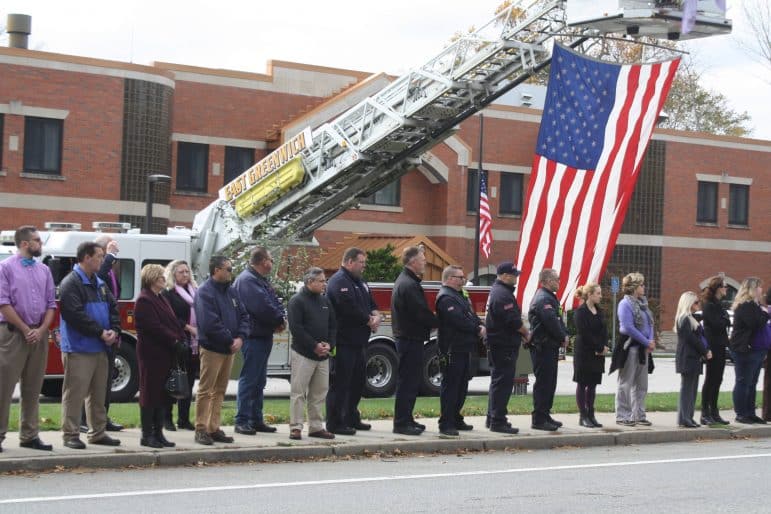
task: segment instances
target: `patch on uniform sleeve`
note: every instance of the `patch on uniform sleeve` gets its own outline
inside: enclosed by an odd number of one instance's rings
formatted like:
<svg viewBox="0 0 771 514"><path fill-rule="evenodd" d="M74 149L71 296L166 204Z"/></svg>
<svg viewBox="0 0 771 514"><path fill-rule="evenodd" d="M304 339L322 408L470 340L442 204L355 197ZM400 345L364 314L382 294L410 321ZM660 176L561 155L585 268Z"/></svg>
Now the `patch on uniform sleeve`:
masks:
<svg viewBox="0 0 771 514"><path fill-rule="evenodd" d="M340 292L347 292L350 290L346 287L342 288L340 288Z"/></svg>
<svg viewBox="0 0 771 514"><path fill-rule="evenodd" d="M514 304L512 303L510 304L508 304L504 305L503 309L506 310L510 310L514 308Z"/></svg>
<svg viewBox="0 0 771 514"><path fill-rule="evenodd" d="M544 311L546 309L553 309L553 306L550 304L545 304L543 307Z"/></svg>

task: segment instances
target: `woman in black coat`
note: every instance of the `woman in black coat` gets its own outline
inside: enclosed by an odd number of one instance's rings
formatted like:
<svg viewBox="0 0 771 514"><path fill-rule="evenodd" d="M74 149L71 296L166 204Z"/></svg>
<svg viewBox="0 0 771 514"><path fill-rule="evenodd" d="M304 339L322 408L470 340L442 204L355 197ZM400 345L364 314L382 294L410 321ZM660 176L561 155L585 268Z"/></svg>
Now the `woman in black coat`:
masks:
<svg viewBox="0 0 771 514"><path fill-rule="evenodd" d="M576 394L576 399L580 414L580 425L588 428L603 427L595 418L594 404L596 393L596 386L601 383L604 371L605 357L608 351L608 336L602 313L598 307L602 297L601 287L595 283L589 283L578 288L575 296L585 301L574 313L574 321L577 333L574 345L574 373L573 380L577 383Z"/></svg>
<svg viewBox="0 0 771 514"><path fill-rule="evenodd" d="M154 448L173 447L174 443L167 441L162 432L164 415L171 401L165 389L165 383L169 375L184 334L182 327L168 302L160 293L165 287L164 267L156 264L148 264L141 269L142 290L135 304L135 324L137 332L137 356L139 368L140 409L142 429L141 445Z"/></svg>
<svg viewBox="0 0 771 514"><path fill-rule="evenodd" d="M749 277L742 282L733 304L734 316L734 323L729 343L734 362L734 366L736 379L733 394L734 409L736 413L736 421L745 424L766 424L764 420L756 415L756 389L760 371L767 351L761 348L754 347L754 339L757 334L768 322L769 314L759 305L763 293L761 279L754 277Z"/></svg>
<svg viewBox="0 0 771 514"><path fill-rule="evenodd" d="M702 409L700 423L707 426L715 423L728 424L730 423L721 417L718 408L718 399L726 362L726 351L728 344L728 332L731 322L727 311L723 306L721 300L726 296L726 285L722 277L718 276L711 278L702 295L702 322L709 349L712 353L712 358L706 362L706 372L702 392Z"/></svg>
<svg viewBox="0 0 771 514"><path fill-rule="evenodd" d="M168 264L165 271L166 283L166 290L162 293L169 302L179 322L183 325L185 334L183 339L186 349L180 363L187 373L188 377L189 393L188 397L177 401L178 412L177 425L180 429L195 430L194 426L190 420L190 410L194 383L199 373L199 357L197 337L197 325L193 308L193 303L198 286L192 276L191 270L187 262L183 260L174 260ZM170 404L165 415L164 424L165 428L172 431L176 430L172 416L173 404Z"/></svg>
<svg viewBox="0 0 771 514"><path fill-rule="evenodd" d="M678 425L683 428L695 428L701 426L693 419L698 386L699 375L702 373L703 361L712 359L712 353L708 348L702 327L692 315L701 308L697 294L689 291L681 295L676 313L674 330L677 334L678 340L675 360L676 370L681 376L681 386L678 404Z"/></svg>

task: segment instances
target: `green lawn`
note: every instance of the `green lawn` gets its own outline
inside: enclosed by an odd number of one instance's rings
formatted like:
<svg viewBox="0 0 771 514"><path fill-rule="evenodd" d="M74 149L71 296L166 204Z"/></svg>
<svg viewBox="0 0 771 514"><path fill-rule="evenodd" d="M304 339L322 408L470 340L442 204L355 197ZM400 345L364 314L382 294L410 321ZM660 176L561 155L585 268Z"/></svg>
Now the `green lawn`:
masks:
<svg viewBox="0 0 771 514"><path fill-rule="evenodd" d="M392 419L394 399L390 398L383 399L363 399L360 404L363 419ZM139 408L137 403L113 403L110 408L110 418L128 427L139 427ZM266 421L270 423L288 423L289 413L289 399L266 399L264 407ZM647 411L677 411L678 393L649 393L646 398ZM61 425L61 407L59 403L45 403L40 406L41 430L58 430ZM440 411L438 397L419 397L416 402L415 413L417 417L438 417ZM487 407L487 396L469 396L464 407L464 414L468 416L485 415ZM508 408L510 414L529 414L532 409L532 396L512 396ZM553 413L576 413L577 409L574 396L570 395L555 396ZM614 396L610 394L597 395L595 406L598 412L614 412ZM224 425L232 425L236 408L235 401L226 401L223 406L222 419ZM11 406L10 431L18 431L18 403ZM720 393L719 405L721 409L732 409L731 392ZM762 395L758 392L758 405L762 404ZM696 399L697 411L701 399Z"/></svg>

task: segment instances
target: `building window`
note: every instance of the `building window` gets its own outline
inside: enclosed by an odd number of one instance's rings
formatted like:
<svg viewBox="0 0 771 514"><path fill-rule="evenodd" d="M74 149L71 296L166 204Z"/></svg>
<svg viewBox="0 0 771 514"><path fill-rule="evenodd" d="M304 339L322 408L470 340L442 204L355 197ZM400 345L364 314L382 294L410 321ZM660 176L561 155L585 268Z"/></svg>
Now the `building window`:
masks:
<svg viewBox="0 0 771 514"><path fill-rule="evenodd" d="M698 181L697 204L697 222L702 223L717 223L718 184L715 182L710 182Z"/></svg>
<svg viewBox="0 0 771 514"><path fill-rule="evenodd" d="M400 206L400 179L396 179L395 181L389 184L373 194L361 199L360 203L369 205L392 206Z"/></svg>
<svg viewBox="0 0 771 514"><path fill-rule="evenodd" d="M38 173L61 174L62 148L63 126L63 120L32 117L25 117L24 156L23 171Z"/></svg>
<svg viewBox="0 0 771 514"><path fill-rule="evenodd" d="M255 162L255 152L253 148L233 147L225 146L225 160L224 183L228 184L252 166Z"/></svg>
<svg viewBox="0 0 771 514"><path fill-rule="evenodd" d="M523 191L523 175L518 173L501 173L500 194L499 206L500 214L509 215L522 215Z"/></svg>
<svg viewBox="0 0 771 514"><path fill-rule="evenodd" d="M479 205L479 191L478 170L468 170L467 185L467 212L472 213L476 213Z"/></svg>
<svg viewBox="0 0 771 514"><path fill-rule="evenodd" d="M748 226L749 198L749 186L737 184L729 184L729 207L728 224L735 225Z"/></svg>
<svg viewBox="0 0 771 514"><path fill-rule="evenodd" d="M181 142L178 145L177 172L177 181L176 190L183 191L199 192L203 193L207 192L208 161L209 147L205 144Z"/></svg>

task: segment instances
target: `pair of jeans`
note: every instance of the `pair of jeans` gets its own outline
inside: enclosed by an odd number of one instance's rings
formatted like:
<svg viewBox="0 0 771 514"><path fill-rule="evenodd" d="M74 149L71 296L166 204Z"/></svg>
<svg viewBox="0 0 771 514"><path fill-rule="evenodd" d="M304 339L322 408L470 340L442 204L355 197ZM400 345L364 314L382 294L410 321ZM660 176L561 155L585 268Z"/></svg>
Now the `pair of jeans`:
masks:
<svg viewBox="0 0 771 514"><path fill-rule="evenodd" d="M243 364L238 381L237 402L237 413L235 417L235 424L245 426L256 426L264 423L263 414L264 391L267 381L267 366L273 343L272 337L250 338L245 340L241 350L243 358Z"/></svg>
<svg viewBox="0 0 771 514"><path fill-rule="evenodd" d="M733 393L733 397L734 409L737 416L746 417L755 416L756 406L756 389L757 383L764 358L767 352L766 350L751 350L747 352L737 352L732 350L731 353L733 358L736 378Z"/></svg>
<svg viewBox="0 0 771 514"><path fill-rule="evenodd" d="M403 427L411 425L414 421L413 413L415 402L419 392L422 373L423 355L423 341L396 338L396 346L399 357L399 363L394 412L394 427Z"/></svg>

